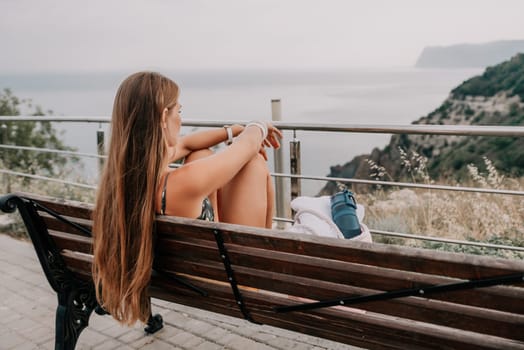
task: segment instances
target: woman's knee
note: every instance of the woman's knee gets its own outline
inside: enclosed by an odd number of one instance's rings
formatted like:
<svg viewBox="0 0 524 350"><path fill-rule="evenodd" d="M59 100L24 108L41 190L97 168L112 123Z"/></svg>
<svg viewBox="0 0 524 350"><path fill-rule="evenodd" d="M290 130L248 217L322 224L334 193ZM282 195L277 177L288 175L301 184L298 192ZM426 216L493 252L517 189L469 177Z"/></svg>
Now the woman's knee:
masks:
<svg viewBox="0 0 524 350"><path fill-rule="evenodd" d="M269 169L266 161L261 154L258 154L250 160L245 166L245 170L249 172L253 172L258 173L265 178L269 173Z"/></svg>

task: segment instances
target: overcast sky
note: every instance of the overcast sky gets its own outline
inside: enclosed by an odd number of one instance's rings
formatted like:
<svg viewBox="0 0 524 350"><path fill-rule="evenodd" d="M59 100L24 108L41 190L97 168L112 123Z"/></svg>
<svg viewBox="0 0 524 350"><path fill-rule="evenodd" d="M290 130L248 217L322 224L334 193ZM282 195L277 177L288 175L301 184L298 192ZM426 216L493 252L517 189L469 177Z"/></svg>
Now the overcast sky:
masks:
<svg viewBox="0 0 524 350"><path fill-rule="evenodd" d="M247 0L0 0L0 72L71 71L99 71L141 69L173 70L178 69L256 68L260 69L389 67L396 66L412 66L425 46L448 45L463 43L479 43L505 39L524 39L524 0L518 0Z"/></svg>

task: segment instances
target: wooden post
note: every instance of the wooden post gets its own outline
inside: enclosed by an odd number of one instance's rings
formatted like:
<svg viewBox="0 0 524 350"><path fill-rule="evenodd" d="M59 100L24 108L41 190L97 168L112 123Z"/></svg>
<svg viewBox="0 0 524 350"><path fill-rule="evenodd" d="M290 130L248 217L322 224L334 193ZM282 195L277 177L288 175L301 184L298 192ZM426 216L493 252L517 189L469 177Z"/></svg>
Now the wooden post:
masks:
<svg viewBox="0 0 524 350"><path fill-rule="evenodd" d="M290 141L290 173L293 175L301 175L301 158L300 141L296 137L296 131L294 131L294 136L292 141ZM301 178L291 178L291 200L301 195Z"/></svg>

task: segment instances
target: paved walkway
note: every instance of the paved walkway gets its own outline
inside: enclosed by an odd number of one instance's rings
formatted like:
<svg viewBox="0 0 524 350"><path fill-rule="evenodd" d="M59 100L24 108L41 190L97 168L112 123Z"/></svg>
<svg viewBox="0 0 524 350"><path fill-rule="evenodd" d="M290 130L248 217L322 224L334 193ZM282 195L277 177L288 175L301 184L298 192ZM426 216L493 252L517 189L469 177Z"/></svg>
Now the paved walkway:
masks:
<svg viewBox="0 0 524 350"><path fill-rule="evenodd" d="M144 335L143 327L122 327L109 316L100 316L94 313L91 317L89 326L81 334L76 349L118 350L139 349L187 349L204 350L227 349L249 350L254 349L266 350L347 349L358 349L343 344L267 326L254 325L246 321L159 300L152 299L154 312L162 314L165 324L164 328L156 334L149 336ZM48 284L38 262L32 245L28 242L17 240L0 233L0 349L30 350L35 349L54 349L54 326L57 301L56 296Z"/></svg>

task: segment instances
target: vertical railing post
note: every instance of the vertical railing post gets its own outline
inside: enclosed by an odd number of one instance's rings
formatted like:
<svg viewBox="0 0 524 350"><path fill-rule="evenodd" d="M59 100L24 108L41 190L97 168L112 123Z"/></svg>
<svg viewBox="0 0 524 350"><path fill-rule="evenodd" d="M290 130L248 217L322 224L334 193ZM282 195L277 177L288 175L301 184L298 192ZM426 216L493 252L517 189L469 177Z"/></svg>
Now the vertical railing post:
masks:
<svg viewBox="0 0 524 350"><path fill-rule="evenodd" d="M301 160L300 141L296 137L296 130L293 130L293 139L290 143L290 173L293 175L301 175ZM291 200L301 195L301 179L293 177L291 179Z"/></svg>
<svg viewBox="0 0 524 350"><path fill-rule="evenodd" d="M287 217L285 201L285 193L284 178L280 177L275 177L275 193L276 217ZM274 169L275 173L284 173L284 160L283 149L274 150ZM281 103L280 99L271 99L272 116L272 120L277 122L282 120L281 109ZM285 228L285 223L278 221L276 226L281 229Z"/></svg>
<svg viewBox="0 0 524 350"><path fill-rule="evenodd" d="M8 138L7 131L7 125L4 123L2 123L0 133L0 140L2 145L8 144L7 143ZM2 176L2 183L6 186L5 189L6 193L10 193L11 188L10 187L10 180L9 175L4 173ZM3 160L7 159L6 150L1 150L4 155ZM3 166L5 167L8 165L4 163Z"/></svg>
<svg viewBox="0 0 524 350"><path fill-rule="evenodd" d="M105 155L105 142L104 131L102 128L101 122L99 125L99 129L97 131L97 152L99 156L98 161L99 175L101 174L104 166L104 158L101 157Z"/></svg>
<svg viewBox="0 0 524 350"><path fill-rule="evenodd" d="M4 123L3 122L1 126L0 141L2 145L5 145L7 142L7 125Z"/></svg>

